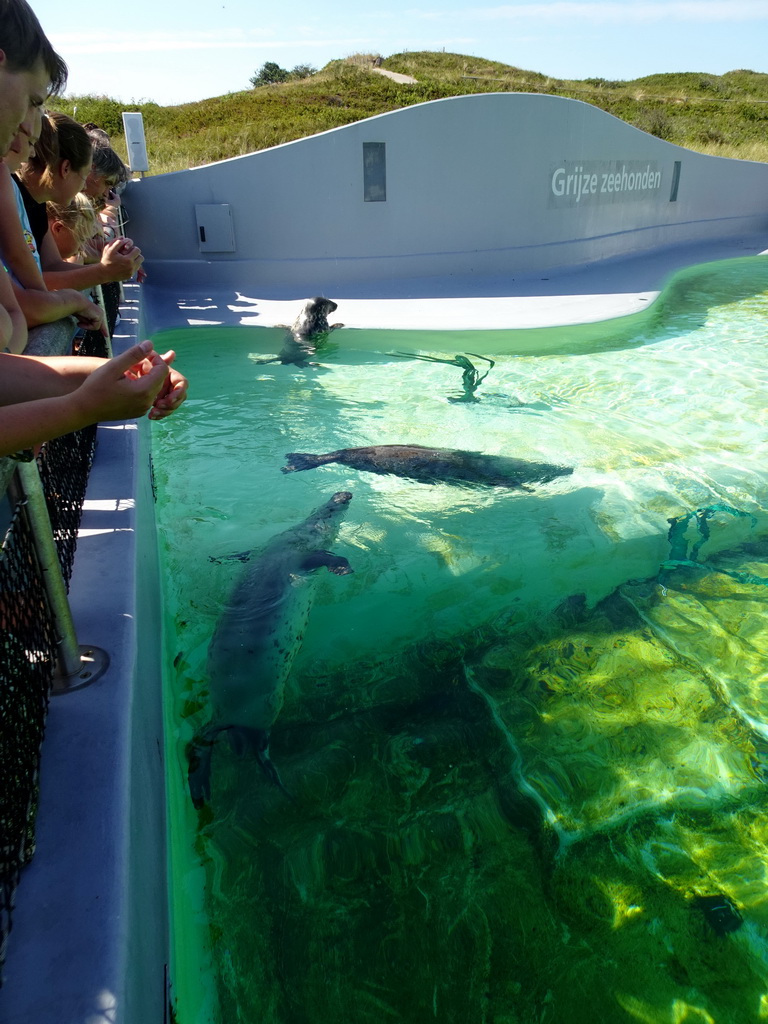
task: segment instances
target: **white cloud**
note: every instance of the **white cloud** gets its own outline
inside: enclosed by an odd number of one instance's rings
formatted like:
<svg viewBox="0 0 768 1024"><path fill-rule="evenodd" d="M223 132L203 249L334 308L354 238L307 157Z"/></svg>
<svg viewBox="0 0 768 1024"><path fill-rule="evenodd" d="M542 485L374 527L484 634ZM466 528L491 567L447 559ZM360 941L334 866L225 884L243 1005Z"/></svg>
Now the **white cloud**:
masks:
<svg viewBox="0 0 768 1024"><path fill-rule="evenodd" d="M297 46L297 39L283 40L260 37L254 33L248 36L241 32L227 33L164 33L160 32L132 33L121 32L113 37L106 37L99 42L99 54L113 53L137 54L143 52L204 51L283 49L291 49ZM55 48L67 59L74 55L93 54L93 42L79 34L51 33L49 37ZM343 49L367 44L370 40L360 39L300 39L301 49L310 47L325 48L333 46Z"/></svg>

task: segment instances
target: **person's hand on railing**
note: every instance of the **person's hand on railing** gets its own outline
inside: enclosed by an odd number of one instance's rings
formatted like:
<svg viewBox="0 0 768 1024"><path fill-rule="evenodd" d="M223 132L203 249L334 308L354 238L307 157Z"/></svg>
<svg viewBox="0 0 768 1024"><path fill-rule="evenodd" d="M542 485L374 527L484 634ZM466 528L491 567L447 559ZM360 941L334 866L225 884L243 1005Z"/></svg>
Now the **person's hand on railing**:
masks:
<svg viewBox="0 0 768 1024"><path fill-rule="evenodd" d="M73 312L79 326L87 330L99 331L102 335L106 336L107 332L106 317L103 309L80 293L73 289L67 289L65 293L76 295L82 298L82 307Z"/></svg>

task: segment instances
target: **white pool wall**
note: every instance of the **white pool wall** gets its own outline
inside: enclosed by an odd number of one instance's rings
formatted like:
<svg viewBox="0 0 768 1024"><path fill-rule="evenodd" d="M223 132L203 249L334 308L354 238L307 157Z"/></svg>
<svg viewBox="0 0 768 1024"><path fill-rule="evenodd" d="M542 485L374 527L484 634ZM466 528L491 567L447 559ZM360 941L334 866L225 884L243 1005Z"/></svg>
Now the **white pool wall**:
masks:
<svg viewBox="0 0 768 1024"><path fill-rule="evenodd" d="M718 257L724 244L768 235L768 164L701 155L653 137L582 101L537 94L504 93L463 96L415 105L239 158L130 183L126 196L131 232L140 241L160 285L169 273L179 282L211 289L234 284L243 294L275 299L324 293L337 297L409 297L472 297L528 295L530 279L556 270L555 279L605 261L683 248L687 253L676 266ZM385 147L385 199L366 175L363 152L371 142ZM557 295L556 280L546 289L536 290Z"/></svg>

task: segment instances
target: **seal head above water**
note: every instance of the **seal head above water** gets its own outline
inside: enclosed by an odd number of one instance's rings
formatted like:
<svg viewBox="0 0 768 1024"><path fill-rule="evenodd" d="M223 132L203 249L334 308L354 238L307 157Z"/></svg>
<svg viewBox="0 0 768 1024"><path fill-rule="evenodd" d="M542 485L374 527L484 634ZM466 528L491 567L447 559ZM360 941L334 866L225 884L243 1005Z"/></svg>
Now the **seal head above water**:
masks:
<svg viewBox="0 0 768 1024"><path fill-rule="evenodd" d="M344 326L342 323L329 324L328 315L337 309L337 302L322 296L317 296L306 300L301 311L292 325L275 325L288 331L279 355L271 359L258 360L263 363L279 362L285 365L292 364L303 367L312 365L309 360L325 342L331 332Z"/></svg>

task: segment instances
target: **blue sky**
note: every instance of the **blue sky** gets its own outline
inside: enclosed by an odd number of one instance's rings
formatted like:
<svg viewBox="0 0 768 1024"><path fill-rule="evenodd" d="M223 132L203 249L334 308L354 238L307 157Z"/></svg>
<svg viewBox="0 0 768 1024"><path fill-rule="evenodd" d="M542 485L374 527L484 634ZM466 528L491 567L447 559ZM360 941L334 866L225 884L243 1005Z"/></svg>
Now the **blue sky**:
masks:
<svg viewBox="0 0 768 1024"><path fill-rule="evenodd" d="M289 69L301 63L321 67L330 60L358 53L380 53L383 57L405 50L444 50L492 59L559 78L630 79L659 72L698 71L716 74L742 68L768 73L768 0L545 0L469 6L464 0L402 0L391 0L380 7L350 0L323 5L314 0L272 0L268 3L238 0L137 0L102 8L90 6L81 12L59 0L30 0L47 33L70 67L69 95L100 93L122 100L153 100L164 105L196 100L249 88L249 78L268 60Z"/></svg>

